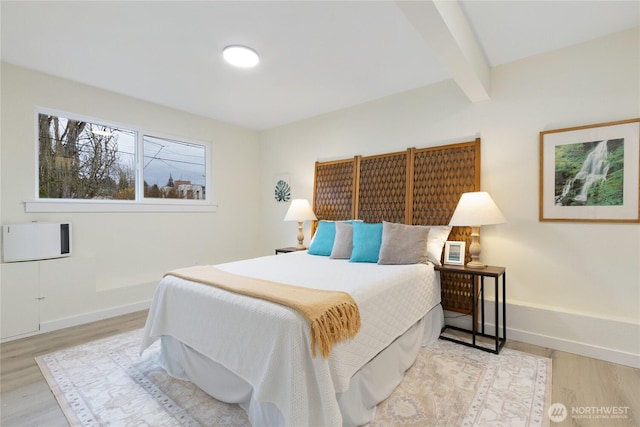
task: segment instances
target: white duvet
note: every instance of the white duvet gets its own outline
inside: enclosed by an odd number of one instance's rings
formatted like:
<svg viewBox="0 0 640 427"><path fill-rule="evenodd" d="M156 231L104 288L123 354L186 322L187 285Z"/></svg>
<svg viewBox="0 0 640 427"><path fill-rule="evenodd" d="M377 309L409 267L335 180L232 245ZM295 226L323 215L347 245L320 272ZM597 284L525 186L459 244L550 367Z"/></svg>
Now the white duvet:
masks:
<svg viewBox="0 0 640 427"><path fill-rule="evenodd" d="M278 406L287 426L342 426L341 417L335 394L345 391L353 374L440 302L439 279L431 264L399 265L384 265L357 263L310 255L303 251L282 255L270 256L217 265L220 269L234 273L288 284L322 289L347 291L353 298L360 309L362 328L354 339L336 344L329 358L311 357L309 330L306 320L295 310L269 302L224 291L214 287L191 282L171 276L165 277L158 285L144 331L142 351L163 335L171 336L235 373L253 387L253 399L262 402L270 402Z"/></svg>

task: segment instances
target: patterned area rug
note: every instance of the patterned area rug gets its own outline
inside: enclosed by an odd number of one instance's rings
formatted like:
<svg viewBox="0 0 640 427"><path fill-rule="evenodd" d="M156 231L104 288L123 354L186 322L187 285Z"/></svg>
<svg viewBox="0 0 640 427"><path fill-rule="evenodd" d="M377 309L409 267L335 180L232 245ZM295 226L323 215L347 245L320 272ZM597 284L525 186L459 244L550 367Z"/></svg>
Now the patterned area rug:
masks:
<svg viewBox="0 0 640 427"><path fill-rule="evenodd" d="M170 377L158 366L153 356L158 343L142 358L138 355L141 329L35 358L71 426L141 425L164 426L213 426L250 427L246 414L239 406L220 402L207 395L191 383ZM550 425L546 411L550 403L551 385L551 360L504 348L498 356L453 343L440 340L421 350L417 360L393 394L378 406L375 420L370 427L424 426L543 426Z"/></svg>

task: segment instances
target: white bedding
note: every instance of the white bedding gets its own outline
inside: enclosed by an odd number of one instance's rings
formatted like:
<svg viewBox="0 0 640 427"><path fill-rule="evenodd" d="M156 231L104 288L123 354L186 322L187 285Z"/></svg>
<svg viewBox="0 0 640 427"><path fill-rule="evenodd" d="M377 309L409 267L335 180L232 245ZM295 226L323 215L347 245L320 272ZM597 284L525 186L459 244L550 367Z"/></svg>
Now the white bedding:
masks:
<svg viewBox="0 0 640 427"><path fill-rule="evenodd" d="M431 264L397 265L380 265L365 263L353 263L297 252L218 265L218 268L234 273L295 285L349 292L359 306L362 324L361 330L353 340L336 345L329 359L311 357L308 325L302 316L292 309L268 302L227 292L214 287L193 283L171 276L164 278L158 286L145 328L142 351L163 334L171 336L233 372L254 387L252 399L275 404L282 414L286 425L295 426L305 425L340 426L342 422L335 394L346 390L354 373L401 335L440 302L439 280Z"/></svg>

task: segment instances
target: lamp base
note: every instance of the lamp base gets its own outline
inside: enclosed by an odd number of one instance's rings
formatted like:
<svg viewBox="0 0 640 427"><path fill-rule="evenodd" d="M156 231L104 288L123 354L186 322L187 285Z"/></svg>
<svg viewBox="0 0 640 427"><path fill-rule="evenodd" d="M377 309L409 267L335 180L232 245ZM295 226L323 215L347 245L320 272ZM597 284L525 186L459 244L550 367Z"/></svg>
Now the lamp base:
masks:
<svg viewBox="0 0 640 427"><path fill-rule="evenodd" d="M471 226L471 243L469 247L469 253L472 259L469 263L465 264L467 268L486 268L487 266L483 263L479 261L481 249L479 241L480 230L480 226Z"/></svg>
<svg viewBox="0 0 640 427"><path fill-rule="evenodd" d="M471 261L465 265L465 267L470 268L478 268L478 269L487 267L487 265L481 262L477 261Z"/></svg>
<svg viewBox="0 0 640 427"><path fill-rule="evenodd" d="M307 248L303 245L304 238L303 227L303 223L302 221L298 221L298 233L297 237L298 241L298 245L296 247L297 250L303 250Z"/></svg>

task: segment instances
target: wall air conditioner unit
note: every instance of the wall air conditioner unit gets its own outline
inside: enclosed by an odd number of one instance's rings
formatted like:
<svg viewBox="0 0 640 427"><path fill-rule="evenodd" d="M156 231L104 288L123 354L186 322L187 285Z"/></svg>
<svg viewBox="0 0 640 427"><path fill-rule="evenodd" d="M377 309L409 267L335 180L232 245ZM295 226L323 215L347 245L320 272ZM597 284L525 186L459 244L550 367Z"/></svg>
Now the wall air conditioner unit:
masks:
<svg viewBox="0 0 640 427"><path fill-rule="evenodd" d="M31 261L64 257L70 256L71 252L71 224L67 223L32 222L30 223L8 224L3 226L3 240L2 244L3 252L3 262Z"/></svg>

